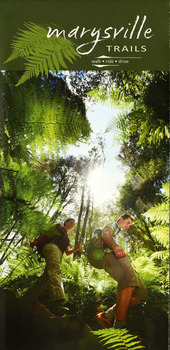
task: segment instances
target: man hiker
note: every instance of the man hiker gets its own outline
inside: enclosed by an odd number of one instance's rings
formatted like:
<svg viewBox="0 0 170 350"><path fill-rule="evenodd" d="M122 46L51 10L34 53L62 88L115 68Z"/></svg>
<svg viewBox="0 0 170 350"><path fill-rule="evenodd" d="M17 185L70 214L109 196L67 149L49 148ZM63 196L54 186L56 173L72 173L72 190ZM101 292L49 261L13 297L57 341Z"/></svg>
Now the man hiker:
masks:
<svg viewBox="0 0 170 350"><path fill-rule="evenodd" d="M75 249L70 250L69 245L70 241L67 232L73 228L75 224L75 220L69 217L64 223L64 228L59 224L56 225L55 230L53 230L54 234L52 238L47 239L42 248L41 256L45 258L46 263L46 267L44 272L38 279L31 289L27 292L24 298L28 301L34 302L42 293L46 286L48 286L49 293L49 297L47 305L50 311L57 315L61 316L70 310L65 306L66 303L64 290L61 277L61 264L64 251L68 255L72 254L78 250L81 250L81 245L79 242L75 248ZM31 245L33 248L35 240Z"/></svg>
<svg viewBox="0 0 170 350"><path fill-rule="evenodd" d="M104 227L102 231L102 237L104 244L104 253L102 261L103 267L109 274L113 278L118 282L118 292L116 300L116 304L114 305L106 311L98 314L97 317L98 322L100 323L105 327L111 327L113 324L115 328L124 328L126 325L126 317L129 306L130 307L142 300L146 302L147 296L146 288L143 283L137 275L132 266L126 254L123 249L116 244L114 238L121 230L126 231L134 222L134 217L129 214L125 214L118 218L117 223L111 223Z"/></svg>

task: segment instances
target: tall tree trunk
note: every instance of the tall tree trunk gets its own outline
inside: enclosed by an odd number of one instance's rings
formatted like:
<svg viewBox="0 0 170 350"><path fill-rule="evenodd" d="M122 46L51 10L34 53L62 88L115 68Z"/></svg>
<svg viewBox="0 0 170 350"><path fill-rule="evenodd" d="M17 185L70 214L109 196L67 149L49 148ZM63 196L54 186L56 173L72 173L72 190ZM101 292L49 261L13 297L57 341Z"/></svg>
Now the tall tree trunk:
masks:
<svg viewBox="0 0 170 350"><path fill-rule="evenodd" d="M93 200L91 202L91 210L88 223L88 234L89 232L88 236L86 233L86 242L87 240L87 239L91 239L92 235L92 222L93 218L94 206L94 197Z"/></svg>
<svg viewBox="0 0 170 350"><path fill-rule="evenodd" d="M82 215L84 207L84 202L85 186L85 181L82 189L81 202L79 213L77 226L75 238L75 247L78 244L80 235L80 227ZM78 254L79 256L78 252L80 251L76 252L75 252L73 256L74 259Z"/></svg>
<svg viewBox="0 0 170 350"><path fill-rule="evenodd" d="M82 230L80 239L80 243L81 243L83 247L84 245L85 237L86 233L86 229L89 216L90 206L90 192L89 190L87 203L86 210L84 220ZM80 254L81 256L81 251Z"/></svg>

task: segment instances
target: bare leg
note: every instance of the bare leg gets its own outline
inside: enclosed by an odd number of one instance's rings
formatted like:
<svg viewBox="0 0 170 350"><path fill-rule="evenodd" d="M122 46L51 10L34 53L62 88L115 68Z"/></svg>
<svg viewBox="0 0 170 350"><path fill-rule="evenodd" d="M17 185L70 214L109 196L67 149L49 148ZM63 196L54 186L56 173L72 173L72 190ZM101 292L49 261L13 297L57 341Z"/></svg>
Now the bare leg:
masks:
<svg viewBox="0 0 170 350"><path fill-rule="evenodd" d="M135 289L135 287L129 287L125 289L119 291L117 297L116 304L115 304L110 308L102 314L102 312L100 317L102 316L112 322L115 318L115 321L125 322L126 317L128 309L133 306L141 300L132 296Z"/></svg>

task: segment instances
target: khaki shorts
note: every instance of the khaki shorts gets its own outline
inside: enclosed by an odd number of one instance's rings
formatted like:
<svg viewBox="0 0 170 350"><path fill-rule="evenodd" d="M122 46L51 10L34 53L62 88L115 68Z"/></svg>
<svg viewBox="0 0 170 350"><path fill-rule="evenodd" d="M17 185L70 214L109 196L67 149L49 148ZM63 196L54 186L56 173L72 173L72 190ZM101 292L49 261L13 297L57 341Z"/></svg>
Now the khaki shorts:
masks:
<svg viewBox="0 0 170 350"><path fill-rule="evenodd" d="M103 257L103 268L108 272L110 276L118 282L118 290L124 289L131 286L132 288L133 286L137 287L133 295L141 300L146 300L147 298L147 292L145 287L143 283L138 276L132 266L128 257L126 256L125 256L121 258L117 258L113 252L108 253L106 252Z"/></svg>

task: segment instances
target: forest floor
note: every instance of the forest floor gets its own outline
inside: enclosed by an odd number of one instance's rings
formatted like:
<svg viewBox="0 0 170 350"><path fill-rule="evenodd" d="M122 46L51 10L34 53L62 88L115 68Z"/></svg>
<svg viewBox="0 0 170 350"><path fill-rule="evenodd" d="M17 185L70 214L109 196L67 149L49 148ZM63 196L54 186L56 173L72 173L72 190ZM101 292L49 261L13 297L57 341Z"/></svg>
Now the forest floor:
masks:
<svg viewBox="0 0 170 350"><path fill-rule="evenodd" d="M104 349L99 344L96 338L91 331L90 327L76 314L68 316L56 316L43 306L38 300L33 303L26 303L16 298L14 294L9 291L1 292L0 299L0 350L68 350L87 350Z"/></svg>
<svg viewBox="0 0 170 350"><path fill-rule="evenodd" d="M108 348L101 344L93 331L97 330L101 328L94 319L88 318L85 320L80 317L77 313L67 316L56 316L44 306L41 302L37 300L31 303L16 297L10 290L0 290L0 350L85 350L103 350ZM156 335L153 328L153 322L150 318L146 318L145 313L141 313L140 304L138 307L134 308L133 313L128 315L127 321L127 329L129 329L130 333L138 336L143 345L146 350L163 350L167 349L167 331L162 332L161 323L159 324L160 332Z"/></svg>

